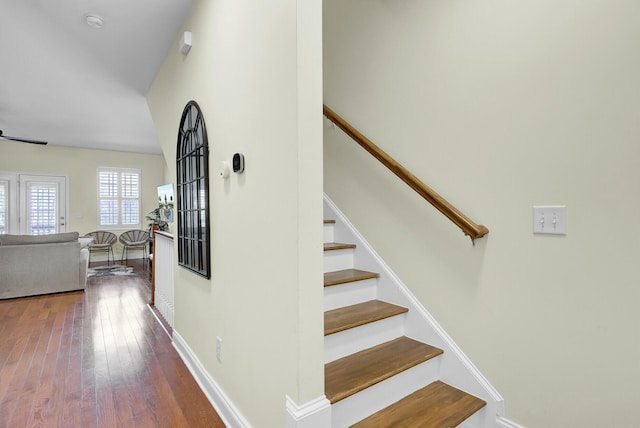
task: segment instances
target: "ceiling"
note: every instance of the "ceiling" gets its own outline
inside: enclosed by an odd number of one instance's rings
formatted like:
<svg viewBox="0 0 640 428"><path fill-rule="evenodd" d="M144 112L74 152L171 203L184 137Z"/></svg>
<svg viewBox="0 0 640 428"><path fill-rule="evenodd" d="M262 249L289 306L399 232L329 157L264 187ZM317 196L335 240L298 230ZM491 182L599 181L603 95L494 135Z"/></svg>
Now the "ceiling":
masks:
<svg viewBox="0 0 640 428"><path fill-rule="evenodd" d="M145 95L171 46L191 5L191 0L0 0L0 128L5 135L46 141L54 145L148 153L162 153L146 101ZM105 20L100 30L86 24L85 14L97 14Z"/></svg>

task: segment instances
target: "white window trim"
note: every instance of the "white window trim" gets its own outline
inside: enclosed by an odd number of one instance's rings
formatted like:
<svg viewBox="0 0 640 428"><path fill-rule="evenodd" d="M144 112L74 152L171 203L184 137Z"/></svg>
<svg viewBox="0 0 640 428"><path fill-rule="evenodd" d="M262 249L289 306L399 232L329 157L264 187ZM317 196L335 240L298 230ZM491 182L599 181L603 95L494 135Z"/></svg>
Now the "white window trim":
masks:
<svg viewBox="0 0 640 428"><path fill-rule="evenodd" d="M96 176L97 206L97 215L96 222L98 230L123 230L140 229L142 224L142 177L140 169L130 168L108 167L98 167ZM101 219L100 204L102 199L100 195L100 176L101 172L118 172L118 224L110 225L101 225ZM120 185L121 183L121 174L126 172L138 174L139 187L138 192L139 216L137 224L122 224L122 200L131 198L122 198ZM111 198L103 198L106 199L113 199Z"/></svg>

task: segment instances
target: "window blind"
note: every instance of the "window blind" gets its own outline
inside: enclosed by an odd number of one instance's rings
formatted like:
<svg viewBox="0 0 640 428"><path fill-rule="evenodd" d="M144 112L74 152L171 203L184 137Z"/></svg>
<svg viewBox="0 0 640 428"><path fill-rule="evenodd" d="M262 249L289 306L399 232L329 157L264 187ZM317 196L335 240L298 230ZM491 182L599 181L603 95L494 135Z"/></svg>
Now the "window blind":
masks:
<svg viewBox="0 0 640 428"><path fill-rule="evenodd" d="M28 196L30 212L29 219L29 234L34 235L42 235L56 233L57 215L57 186L42 184L42 185L33 183L29 185L28 192Z"/></svg>
<svg viewBox="0 0 640 428"><path fill-rule="evenodd" d="M140 191L141 175L139 170L112 168L99 168L98 175L98 183L99 203L98 207L99 215L99 225L109 229L128 228L139 228L141 215L140 211Z"/></svg>

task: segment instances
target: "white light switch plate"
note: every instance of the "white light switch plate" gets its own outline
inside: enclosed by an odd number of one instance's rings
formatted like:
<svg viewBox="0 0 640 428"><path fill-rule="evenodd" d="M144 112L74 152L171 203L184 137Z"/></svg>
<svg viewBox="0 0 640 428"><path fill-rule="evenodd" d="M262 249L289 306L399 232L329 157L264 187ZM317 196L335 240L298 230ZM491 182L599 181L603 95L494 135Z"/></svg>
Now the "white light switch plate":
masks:
<svg viewBox="0 0 640 428"><path fill-rule="evenodd" d="M533 206L533 232L536 234L547 234L566 235L566 206Z"/></svg>

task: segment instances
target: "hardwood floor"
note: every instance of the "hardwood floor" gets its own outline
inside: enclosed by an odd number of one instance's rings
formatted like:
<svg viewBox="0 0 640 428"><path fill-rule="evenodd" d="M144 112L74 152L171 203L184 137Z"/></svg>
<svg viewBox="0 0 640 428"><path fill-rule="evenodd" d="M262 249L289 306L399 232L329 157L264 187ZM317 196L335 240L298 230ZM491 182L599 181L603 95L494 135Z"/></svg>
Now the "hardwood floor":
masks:
<svg viewBox="0 0 640 428"><path fill-rule="evenodd" d="M73 292L0 301L0 427L224 427L223 423L173 348L166 332L147 306L150 295L150 273L137 261L129 260L129 265L134 265L136 275L89 278L85 292Z"/></svg>

